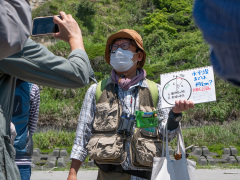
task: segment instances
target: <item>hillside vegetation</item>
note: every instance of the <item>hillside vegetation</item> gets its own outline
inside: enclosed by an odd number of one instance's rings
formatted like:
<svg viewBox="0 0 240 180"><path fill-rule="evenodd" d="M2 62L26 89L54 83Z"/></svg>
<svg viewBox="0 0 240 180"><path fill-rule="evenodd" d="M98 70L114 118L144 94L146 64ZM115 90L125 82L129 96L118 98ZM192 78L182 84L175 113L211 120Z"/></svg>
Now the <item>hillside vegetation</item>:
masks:
<svg viewBox="0 0 240 180"><path fill-rule="evenodd" d="M193 0L89 0L53 0L47 2L33 11L33 17L54 15L58 14L61 10L73 16L78 22L83 34L85 48L90 60L97 79L99 81L108 76L111 70L110 66L105 63L104 57L105 45L108 37L119 30L127 28L133 29L140 33L143 38L144 47L147 52L147 60L144 67L147 72L147 77L152 80L159 83L160 79L160 74L210 65L209 60L209 48L203 39L201 33L195 25L192 16L192 8ZM76 128L77 121L83 99L89 85L84 88L80 89L63 90L46 87L42 87L39 125L51 125L59 127L72 128ZM240 90L215 76L217 102L200 104L196 105L194 109L184 113L184 118L183 123L193 125L198 125L218 123L238 119L240 115L239 111L240 107ZM67 57L70 51L69 45L62 41L58 41L55 45L47 47L55 54Z"/></svg>

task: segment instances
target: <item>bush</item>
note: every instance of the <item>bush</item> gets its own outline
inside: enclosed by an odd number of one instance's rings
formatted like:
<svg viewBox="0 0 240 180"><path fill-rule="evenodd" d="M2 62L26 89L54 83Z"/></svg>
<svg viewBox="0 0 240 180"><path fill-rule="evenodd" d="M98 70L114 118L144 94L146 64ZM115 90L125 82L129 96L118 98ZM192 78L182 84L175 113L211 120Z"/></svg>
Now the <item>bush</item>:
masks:
<svg viewBox="0 0 240 180"><path fill-rule="evenodd" d="M52 130L45 132L35 133L33 136L34 148L38 148L46 152L50 152L55 148L66 148L68 149L68 153L70 153L69 149L71 149L72 148L75 137L75 132L59 131L53 130Z"/></svg>

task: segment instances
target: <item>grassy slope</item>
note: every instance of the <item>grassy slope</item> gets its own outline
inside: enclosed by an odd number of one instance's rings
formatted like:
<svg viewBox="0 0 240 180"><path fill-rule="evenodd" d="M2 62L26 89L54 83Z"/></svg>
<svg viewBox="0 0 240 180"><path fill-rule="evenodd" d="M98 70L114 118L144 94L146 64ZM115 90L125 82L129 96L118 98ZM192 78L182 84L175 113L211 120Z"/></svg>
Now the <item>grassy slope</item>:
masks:
<svg viewBox="0 0 240 180"><path fill-rule="evenodd" d="M33 17L59 14L57 13L61 10L72 14L79 24L83 33L85 47L98 80L102 79L108 75L111 69L104 61L104 53L106 40L109 35L123 28L131 28L136 30L142 35L144 42L144 46L147 52L147 61L144 68L146 69L149 79L159 82L159 74L209 65L209 52L208 47L204 42L199 31L195 26L192 17L192 0L179 0L175 1L167 0L143 0L139 1L121 0L94 0L88 1L80 0L53 0L46 3L33 11ZM39 125L54 125L59 127L74 128L76 127L78 116L85 93L89 85L83 89L67 90L59 90L46 87L42 87ZM184 117L183 122L194 125L199 125L217 123L234 120L239 118L240 100L240 90L232 86L216 77L216 89L217 101L209 103L199 104L192 110L184 113ZM70 51L68 44L61 41L48 48L54 53L67 57Z"/></svg>

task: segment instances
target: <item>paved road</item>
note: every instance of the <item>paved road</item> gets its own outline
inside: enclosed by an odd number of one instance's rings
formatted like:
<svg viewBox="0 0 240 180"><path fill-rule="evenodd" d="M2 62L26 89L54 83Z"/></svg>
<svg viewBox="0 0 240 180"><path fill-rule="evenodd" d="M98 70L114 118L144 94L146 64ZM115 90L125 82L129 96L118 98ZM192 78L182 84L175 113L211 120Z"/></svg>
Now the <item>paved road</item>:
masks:
<svg viewBox="0 0 240 180"><path fill-rule="evenodd" d="M197 169L196 172L196 179L194 180L240 180L240 169ZM32 173L31 180L66 180L68 175L68 171L49 171L51 172L45 171L33 171ZM78 175L78 179L81 180L96 180L97 175L97 171L95 170L88 170L86 171L79 171Z"/></svg>

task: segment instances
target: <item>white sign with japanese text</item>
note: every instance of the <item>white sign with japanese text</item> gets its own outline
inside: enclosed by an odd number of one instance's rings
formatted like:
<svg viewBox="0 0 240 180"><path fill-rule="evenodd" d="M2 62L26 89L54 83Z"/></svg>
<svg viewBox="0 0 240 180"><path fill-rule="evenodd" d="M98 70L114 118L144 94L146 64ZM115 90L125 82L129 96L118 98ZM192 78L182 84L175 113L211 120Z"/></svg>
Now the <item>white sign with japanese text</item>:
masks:
<svg viewBox="0 0 240 180"><path fill-rule="evenodd" d="M206 66L208 67L204 67L193 69L175 72L163 74L160 75L161 81L162 97L161 95L162 101L162 108L168 107L172 107L175 105L175 101L180 99L184 100L184 99L193 101L195 103L194 104L207 102L216 101L215 85L214 80L214 75L212 66Z"/></svg>

